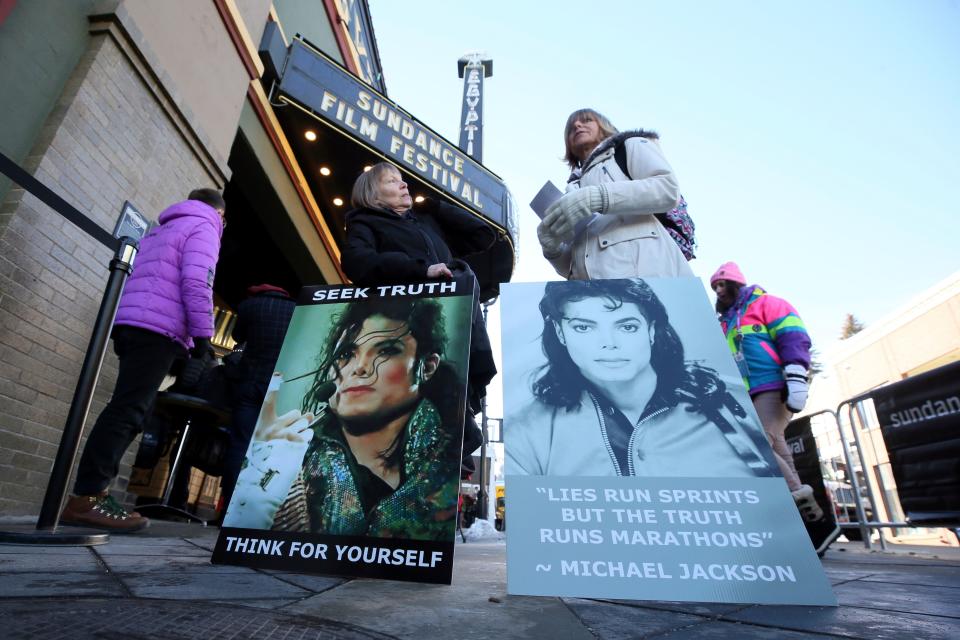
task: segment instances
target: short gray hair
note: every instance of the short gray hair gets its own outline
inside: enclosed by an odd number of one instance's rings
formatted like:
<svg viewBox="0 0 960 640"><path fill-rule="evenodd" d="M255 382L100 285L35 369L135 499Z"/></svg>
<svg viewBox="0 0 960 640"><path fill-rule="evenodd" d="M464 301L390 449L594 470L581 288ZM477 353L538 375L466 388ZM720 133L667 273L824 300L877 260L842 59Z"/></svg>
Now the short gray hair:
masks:
<svg viewBox="0 0 960 640"><path fill-rule="evenodd" d="M351 195L351 205L355 208L384 208L379 199L380 177L386 172L391 170L400 173L399 168L392 163L384 161L375 165L369 170L361 174L354 183Z"/></svg>

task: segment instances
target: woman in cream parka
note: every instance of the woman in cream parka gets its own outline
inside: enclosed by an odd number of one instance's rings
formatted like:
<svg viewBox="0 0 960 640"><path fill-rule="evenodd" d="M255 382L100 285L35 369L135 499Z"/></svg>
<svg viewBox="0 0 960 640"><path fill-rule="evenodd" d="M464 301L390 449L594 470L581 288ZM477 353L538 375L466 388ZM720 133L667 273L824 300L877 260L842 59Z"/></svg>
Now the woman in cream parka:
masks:
<svg viewBox="0 0 960 640"><path fill-rule="evenodd" d="M566 160L573 171L566 194L548 208L537 232L544 254L559 274L570 280L584 280L613 278L694 276L679 248L655 215L669 211L678 205L679 193L678 181L660 148L657 133L642 130L621 133L602 115L591 109L582 109L571 114L565 127ZM617 144L624 144L628 176L622 171L614 157Z"/></svg>

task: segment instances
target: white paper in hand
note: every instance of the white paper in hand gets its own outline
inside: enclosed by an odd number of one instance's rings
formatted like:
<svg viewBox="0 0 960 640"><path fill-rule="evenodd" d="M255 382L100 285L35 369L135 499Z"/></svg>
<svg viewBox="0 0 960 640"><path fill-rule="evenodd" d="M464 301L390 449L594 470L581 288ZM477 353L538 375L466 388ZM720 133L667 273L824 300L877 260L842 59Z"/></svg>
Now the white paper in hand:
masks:
<svg viewBox="0 0 960 640"><path fill-rule="evenodd" d="M549 179L543 186L530 203L531 209L536 213L539 218L543 219L547 208L562 197L563 194Z"/></svg>

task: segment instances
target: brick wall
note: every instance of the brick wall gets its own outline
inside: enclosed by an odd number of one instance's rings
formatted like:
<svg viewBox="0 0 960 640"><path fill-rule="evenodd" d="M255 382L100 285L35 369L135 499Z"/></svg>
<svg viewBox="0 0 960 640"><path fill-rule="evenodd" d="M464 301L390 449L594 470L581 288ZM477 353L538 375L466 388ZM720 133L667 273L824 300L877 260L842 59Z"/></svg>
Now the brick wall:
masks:
<svg viewBox="0 0 960 640"><path fill-rule="evenodd" d="M13 188L0 206L0 474L0 515L37 514L107 276L111 252L22 190ZM198 186L223 187L223 178L197 157L198 139L174 116L167 98L170 87L159 87L121 31L113 29L95 35L46 122L25 165L40 180L102 226L111 230L124 200L129 199L151 218ZM116 360L110 353L103 367L85 434L111 393L116 372ZM125 491L135 447L128 450L116 488Z"/></svg>

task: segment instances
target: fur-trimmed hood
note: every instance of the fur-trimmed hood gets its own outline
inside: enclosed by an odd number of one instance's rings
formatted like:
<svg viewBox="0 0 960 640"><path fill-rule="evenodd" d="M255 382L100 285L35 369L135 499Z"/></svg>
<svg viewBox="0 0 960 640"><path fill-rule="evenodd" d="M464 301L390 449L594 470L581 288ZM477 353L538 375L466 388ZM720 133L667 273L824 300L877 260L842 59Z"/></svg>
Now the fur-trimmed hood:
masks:
<svg viewBox="0 0 960 640"><path fill-rule="evenodd" d="M659 140L659 135L654 131L648 130L642 129L630 130L621 132L607 138L599 143L597 147L590 153L586 160L573 170L567 182L571 182L579 179L585 167L589 167L593 160L608 150L613 148L618 144L632 137L641 137L653 140Z"/></svg>

